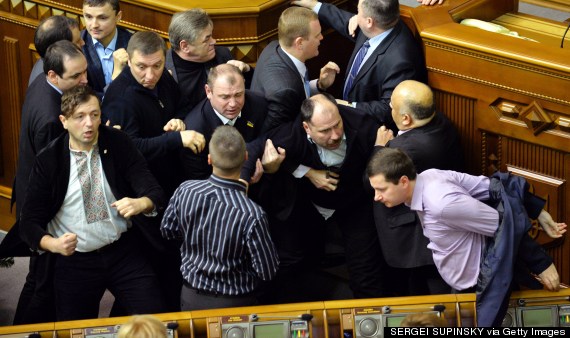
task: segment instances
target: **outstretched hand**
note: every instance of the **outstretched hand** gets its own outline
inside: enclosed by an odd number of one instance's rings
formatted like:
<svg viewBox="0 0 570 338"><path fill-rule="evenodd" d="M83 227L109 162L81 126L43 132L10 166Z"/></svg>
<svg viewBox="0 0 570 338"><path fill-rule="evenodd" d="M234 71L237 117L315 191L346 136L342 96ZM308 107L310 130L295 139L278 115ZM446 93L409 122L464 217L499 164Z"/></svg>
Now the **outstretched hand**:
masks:
<svg viewBox="0 0 570 338"><path fill-rule="evenodd" d="M289 4L294 5L311 9L313 9L313 7L319 2L316 0L293 0L289 2L291 3Z"/></svg>
<svg viewBox="0 0 570 338"><path fill-rule="evenodd" d="M321 68L318 82L318 86L320 90L325 90L331 86L334 82L337 74L340 73L340 68L335 62L329 61L325 66Z"/></svg>
<svg viewBox="0 0 570 338"><path fill-rule="evenodd" d="M559 275L554 264L551 264L548 268L538 275L542 283L547 290L552 291L559 291L560 289L560 280Z"/></svg>
<svg viewBox="0 0 570 338"><path fill-rule="evenodd" d="M560 238L566 231L567 225L564 223L558 223L553 220L550 214L546 210L542 210L538 218L539 223L548 235L549 237L554 238Z"/></svg>
<svg viewBox="0 0 570 338"><path fill-rule="evenodd" d="M355 33L357 28L358 28L357 15L353 15L349 20L348 27L347 26L348 32L348 34L353 37L355 37Z"/></svg>

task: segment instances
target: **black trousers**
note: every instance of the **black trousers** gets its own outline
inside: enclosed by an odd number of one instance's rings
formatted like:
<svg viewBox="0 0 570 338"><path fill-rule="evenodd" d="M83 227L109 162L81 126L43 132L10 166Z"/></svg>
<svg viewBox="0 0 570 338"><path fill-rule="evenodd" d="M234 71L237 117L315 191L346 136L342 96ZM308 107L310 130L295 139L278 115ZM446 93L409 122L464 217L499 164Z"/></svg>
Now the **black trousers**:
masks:
<svg viewBox="0 0 570 338"><path fill-rule="evenodd" d="M336 222L341 232L344 243L347 269L349 273L349 284L355 298L373 298L387 296L385 281L388 277L385 272L386 264L383 258L372 214L372 200L361 203L353 203L348 207L335 211L331 219L326 221L314 206L312 202L302 196L297 199L290 217L285 221L280 221L270 216L270 228L272 238L277 247L280 260L279 270L274 280L264 287L262 302L266 304L276 303L305 302L328 299L334 299L337 292L333 285L324 285L325 278L318 271L324 251L326 222Z"/></svg>
<svg viewBox="0 0 570 338"><path fill-rule="evenodd" d="M180 298L181 307L182 311L209 309L234 307L251 306L257 305L258 301L254 292L246 295L231 296L223 295L217 295L194 289L186 285L183 285Z"/></svg>
<svg viewBox="0 0 570 338"><path fill-rule="evenodd" d="M128 315L163 312L164 307L162 296L158 284L156 276L150 265L132 241L128 233L124 233L119 240L96 251L85 253L77 252L70 256L57 255L54 271L54 281L56 309L56 316L58 321L97 318L99 310L99 304L106 288L118 299Z"/></svg>

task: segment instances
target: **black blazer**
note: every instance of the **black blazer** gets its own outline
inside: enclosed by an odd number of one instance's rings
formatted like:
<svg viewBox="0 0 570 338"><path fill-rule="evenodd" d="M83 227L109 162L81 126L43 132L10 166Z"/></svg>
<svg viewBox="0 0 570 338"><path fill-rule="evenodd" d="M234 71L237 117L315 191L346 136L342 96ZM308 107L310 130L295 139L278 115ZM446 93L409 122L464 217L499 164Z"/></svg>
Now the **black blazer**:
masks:
<svg viewBox="0 0 570 338"><path fill-rule="evenodd" d="M120 125L122 130L130 136L138 149L148 162L151 171L166 192L169 197L181 182L178 153L183 146L181 137L179 132L164 132L163 128L172 118L184 119L188 112L185 98L181 97L179 87L168 71L164 71L156 86L154 91L145 88L132 76L130 68L126 66L118 77L110 84L102 104L103 115L111 121L111 125Z"/></svg>
<svg viewBox="0 0 570 338"><path fill-rule="evenodd" d="M380 44L362 66L355 79L348 96L348 101L357 103L357 108L361 109L376 118L379 123L385 124L393 130L397 130L391 118L390 98L394 89L401 81L411 79L427 83L427 72L421 48L405 24L400 19L391 32ZM357 52L368 38L358 29L355 39L349 35L347 29L349 20L354 14L339 9L333 5L324 2L319 12L319 20L325 26L331 27L345 37L355 42L355 47L346 68L343 88Z"/></svg>
<svg viewBox="0 0 570 338"><path fill-rule="evenodd" d="M222 125L222 122L213 109L210 100L206 98L199 103L187 116L184 121L187 129L194 130L203 134L206 140L205 150L198 154L194 154L190 149L183 148L180 154L183 170L183 176L185 180L192 179L206 179L212 174L212 167L207 163L208 149L209 142L216 127ZM245 103L241 111L241 117L237 119L234 126L240 133L247 144L248 153L250 158L257 158L262 154L265 138L261 136L261 131L267 110L267 102L264 97L257 93L246 90L245 95ZM261 141L256 140L261 137Z"/></svg>
<svg viewBox="0 0 570 338"><path fill-rule="evenodd" d="M264 125L263 132L271 130L285 123L294 121L299 113L302 102L306 99L306 95L302 78L293 62L280 47L278 41L272 41L268 46L264 48L258 60L252 81L251 90L258 92L264 95L268 102L268 110Z"/></svg>
<svg viewBox="0 0 570 338"><path fill-rule="evenodd" d="M29 177L37 154L53 140L63 133L64 129L62 124L59 119L61 112L61 94L51 86L48 83L45 75L39 75L27 89L22 111L21 126L19 139L18 160L16 175L12 197L12 203L17 202L16 207L16 217L18 217L24 200L26 195L26 190L29 184Z"/></svg>
<svg viewBox="0 0 570 338"><path fill-rule="evenodd" d="M95 91L100 98L102 98L105 92L106 84L101 62L92 42L92 37L85 29L81 33L81 37L85 43L82 48L88 64L87 72L88 82L89 86ZM125 29L117 26L117 35L116 50L122 48L126 49L129 41L132 34Z"/></svg>
<svg viewBox="0 0 570 338"><path fill-rule="evenodd" d="M403 204L390 208L381 203L374 203L374 218L385 259L390 266L400 268L410 268L433 264L432 252L427 248L429 241L424 235L421 224L416 214ZM441 113L437 112L434 118L427 124L421 127L412 129L388 142L385 146L393 148L399 148L408 154L412 160L418 172L433 168L445 170L464 171L463 158L458 135L455 128L447 118Z"/></svg>
<svg viewBox="0 0 570 338"><path fill-rule="evenodd" d="M23 205L19 225L21 237L32 250L36 251L43 236L48 234L46 228L63 204L69 183L70 167L69 134L65 133L53 141L38 155L32 171L26 199ZM99 130L99 137L98 141L104 173L113 193L117 200L126 197L136 198L146 196L152 200L158 212L163 212L166 201L164 192L150 172L143 157L137 150L132 142L124 132L109 127L101 126ZM142 214L131 218L134 225L132 229L137 229L154 247L163 248L159 228L147 217Z"/></svg>
<svg viewBox="0 0 570 338"><path fill-rule="evenodd" d="M350 107L339 105L338 108L342 118L347 145L346 155L343 163L340 168L329 168L322 163L318 154L316 145L309 141L299 116L291 127L284 126L277 131L272 140L276 147L280 146L286 150L286 159L278 172L272 175L263 175L260 203L270 212L283 220L289 216L295 203L298 193L319 205L328 208L338 210L342 209L347 210L356 209L355 205L370 204L372 200L372 195L364 189L363 178L369 157L374 148L377 130L379 126L374 119L362 111ZM329 169L339 173L340 180L336 190L331 192L316 188L307 178L298 179L293 177L291 173L300 164L319 170Z"/></svg>

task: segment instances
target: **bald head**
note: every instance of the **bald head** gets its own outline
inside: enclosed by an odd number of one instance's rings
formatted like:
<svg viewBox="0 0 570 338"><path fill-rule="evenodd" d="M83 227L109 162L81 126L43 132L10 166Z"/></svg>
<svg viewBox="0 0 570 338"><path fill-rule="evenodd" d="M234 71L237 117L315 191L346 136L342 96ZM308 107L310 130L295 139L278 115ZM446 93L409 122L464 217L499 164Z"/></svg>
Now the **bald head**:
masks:
<svg viewBox="0 0 570 338"><path fill-rule="evenodd" d="M326 149L333 150L338 149L341 144L344 133L343 122L337 104L332 96L323 94L318 94L305 100L301 107L301 115L303 127L310 138L318 145Z"/></svg>
<svg viewBox="0 0 570 338"><path fill-rule="evenodd" d="M412 80L407 80L401 82L394 90L391 97L392 116L399 130L406 130L425 125L434 117L435 109L432 91L428 86L420 82Z"/></svg>

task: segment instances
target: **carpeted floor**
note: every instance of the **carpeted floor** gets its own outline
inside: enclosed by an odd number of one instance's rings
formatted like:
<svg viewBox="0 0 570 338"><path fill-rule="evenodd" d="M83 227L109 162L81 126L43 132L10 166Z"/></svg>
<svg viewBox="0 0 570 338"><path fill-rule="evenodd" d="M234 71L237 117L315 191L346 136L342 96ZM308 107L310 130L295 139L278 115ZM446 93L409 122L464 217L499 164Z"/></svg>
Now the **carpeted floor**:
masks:
<svg viewBox="0 0 570 338"><path fill-rule="evenodd" d="M13 320L20 293L23 287L28 270L29 258L25 257L17 257L13 266L9 268L0 268L0 326L12 325ZM101 302L99 317L108 317L114 300L114 297L108 292L106 292ZM0 243L6 234L0 230Z"/></svg>

